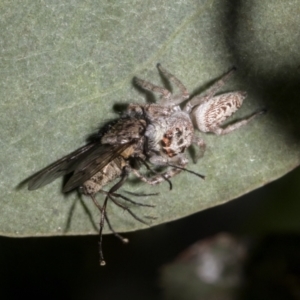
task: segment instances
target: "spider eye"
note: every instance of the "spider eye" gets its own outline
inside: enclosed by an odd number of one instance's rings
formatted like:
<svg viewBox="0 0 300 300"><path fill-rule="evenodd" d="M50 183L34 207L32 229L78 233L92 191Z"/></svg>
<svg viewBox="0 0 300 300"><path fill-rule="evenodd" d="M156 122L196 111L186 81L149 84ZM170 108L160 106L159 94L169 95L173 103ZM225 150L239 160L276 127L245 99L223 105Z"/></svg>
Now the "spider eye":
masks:
<svg viewBox="0 0 300 300"><path fill-rule="evenodd" d="M176 128L176 137L178 137L178 138L182 136L182 131L178 128Z"/></svg>

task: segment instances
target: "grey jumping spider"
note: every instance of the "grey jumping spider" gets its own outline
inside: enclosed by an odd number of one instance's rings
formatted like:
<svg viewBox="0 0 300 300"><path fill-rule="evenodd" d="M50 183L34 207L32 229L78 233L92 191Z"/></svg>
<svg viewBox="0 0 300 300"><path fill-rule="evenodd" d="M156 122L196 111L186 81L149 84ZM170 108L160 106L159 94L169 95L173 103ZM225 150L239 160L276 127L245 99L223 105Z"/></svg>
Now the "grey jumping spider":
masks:
<svg viewBox="0 0 300 300"><path fill-rule="evenodd" d="M228 133L241 127L263 112L257 112L248 118L223 128L219 126L239 108L246 96L246 92L231 92L216 96L216 92L224 85L234 71L234 68L222 77L203 95L191 98L185 86L174 76L158 64L159 71L169 80L179 88L181 94L173 96L167 89L159 87L140 79L135 79L136 84L144 89L161 94L161 101L157 104L130 104L122 117L101 129L91 142L52 164L31 177L28 184L29 190L35 190L51 182L60 176L72 174L70 178L64 187L62 192L68 192L78 187L86 195L90 196L101 213L99 234L100 238L99 249L101 266L106 264L102 253L102 233L105 221L112 232L125 243L129 241L113 230L106 212L107 203L109 199L118 206L129 212L133 217L141 222L146 223L138 217L127 207L115 198L120 198L131 203L146 206L152 206L135 202L116 192L124 183L127 179L129 174L132 173L146 183L154 185L166 180L171 184L169 179L184 170L202 177L201 175L185 169L188 162L184 151L194 143L204 152L205 142L194 134L194 126L203 132L212 132L219 135ZM98 203L94 195L99 192L107 194L102 206ZM149 177L142 174L139 170L143 164L155 175ZM158 173L149 167L147 161L155 167L167 167L164 173ZM108 191L104 191L103 187L119 178L121 179ZM180 105L186 101L182 109Z"/></svg>
<svg viewBox="0 0 300 300"><path fill-rule="evenodd" d="M188 162L184 151L193 144L200 148L202 156L205 150L205 142L194 134L194 127L203 132L210 132L219 135L223 135L231 132L245 125L259 115L266 111L262 110L253 114L249 117L222 128L221 126L224 121L240 108L246 96L246 92L240 91L230 92L215 96L215 95L235 71L235 67L220 78L205 94L190 98L190 96L185 86L175 76L171 74L159 64L157 66L159 70L166 78L177 86L180 91L179 95L172 95L170 91L146 81L136 78L135 82L144 89L161 94L161 99L159 104L142 105L138 104L130 104L127 111L129 115L134 116L139 113L143 112L148 123L145 135L147 139L145 153L148 160L155 166L168 166L169 168L164 174L149 178L139 177L144 181L150 184L157 184L168 178L172 177L184 170ZM180 105L186 102L181 109Z"/></svg>

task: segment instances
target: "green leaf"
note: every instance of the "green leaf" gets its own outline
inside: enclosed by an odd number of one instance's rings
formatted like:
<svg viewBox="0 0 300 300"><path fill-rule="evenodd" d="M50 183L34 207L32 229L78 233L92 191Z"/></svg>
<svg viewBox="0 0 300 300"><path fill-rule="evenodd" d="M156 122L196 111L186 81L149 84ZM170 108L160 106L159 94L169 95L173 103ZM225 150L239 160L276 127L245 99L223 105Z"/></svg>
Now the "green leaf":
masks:
<svg viewBox="0 0 300 300"><path fill-rule="evenodd" d="M190 163L189 168L206 176L205 182L192 174L185 172L172 179L174 189L170 192L167 182L153 188L144 183L128 182L124 188L133 192L153 193L159 191L159 195L136 200L157 206L153 208L131 207L138 216L151 216L151 226L180 218L238 197L283 175L299 165L299 99L300 51L299 46L300 6L298 1L245 1L235 5L228 1L192 1L176 2L169 0L157 2L149 1L92 1L48 2L28 1L3 1L1 21L1 127L1 182L0 231L3 236L31 236L96 233L100 215L88 197L80 198L76 192L66 196L61 193L62 180L58 180L37 191L31 192L21 182L34 173L84 144L86 137L97 130L99 124L116 117L113 107L117 104L145 103L145 96L132 86L132 77L139 76L159 85L163 85L155 66L158 61L179 78L193 92L201 90L235 64L239 71L224 90L246 90L249 96L234 118L242 118L263 107L268 107L269 113L234 133L222 137L201 134L207 144L205 156L196 164ZM116 231L127 231L146 228L121 209L110 203L108 209L110 220ZM99 194L98 199L101 204L105 195Z"/></svg>

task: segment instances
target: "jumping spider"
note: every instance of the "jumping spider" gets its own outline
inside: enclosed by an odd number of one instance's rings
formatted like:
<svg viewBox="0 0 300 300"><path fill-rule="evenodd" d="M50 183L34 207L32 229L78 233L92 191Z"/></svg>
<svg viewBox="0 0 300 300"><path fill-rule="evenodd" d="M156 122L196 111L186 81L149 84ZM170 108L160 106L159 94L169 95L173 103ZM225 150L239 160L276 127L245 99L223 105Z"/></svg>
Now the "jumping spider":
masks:
<svg viewBox="0 0 300 300"><path fill-rule="evenodd" d="M101 129L92 142L82 147L52 164L31 177L28 184L29 190L37 189L51 182L60 176L72 174L70 178L64 187L62 192L67 192L79 187L83 194L90 196L101 213L99 234L100 238L99 249L101 266L106 264L102 253L102 233L105 221L113 233L125 243L127 240L114 231L109 221L106 211L107 203L109 199L122 208L129 212L133 217L141 222L146 223L134 214L128 207L119 202L116 198L120 198L135 204L146 206L152 206L135 202L116 192L124 183L127 179L129 174L132 173L146 183L154 185L166 180L171 185L169 179L184 170L202 177L202 176L185 168L188 163L185 152L188 147L194 144L204 151L205 147L205 142L194 134L194 126L203 132L212 132L218 135L226 134L246 124L264 111L257 112L248 118L223 128L219 126L240 107L246 96L246 92L231 92L216 96L216 92L221 88L233 73L233 69L219 79L205 94L191 98L185 86L158 63L157 67L162 74L179 88L181 94L173 96L167 89L159 87L140 79L135 79L136 84L144 89L161 94L161 101L157 104L130 104L122 117ZM98 203L94 195L99 192L103 192L107 195L102 206ZM150 177L142 174L139 170L143 164L155 175ZM149 167L147 161L155 167L167 167L164 173L158 173ZM108 191L104 191L103 187L119 178L121 179ZM180 105L186 101L182 109Z"/></svg>
<svg viewBox="0 0 300 300"><path fill-rule="evenodd" d="M160 175L150 178L141 177L134 169L133 171L140 179L150 184L157 184L168 178L172 177L184 170L188 162L184 151L193 144L200 148L201 157L204 152L206 147L205 142L194 134L194 127L203 132L210 132L219 135L223 135L231 132L245 125L259 115L265 112L265 110L258 111L249 117L223 128L220 126L224 121L240 108L247 95L246 92L240 91L230 92L215 96L215 95L235 71L235 67L220 78L205 94L190 98L188 91L181 81L158 64L157 66L159 70L166 78L177 86L180 91L180 95L172 95L170 91L162 87L156 86L149 82L136 78L135 79L136 84L146 90L161 94L161 99L159 104L142 105L138 104L130 104L126 113L132 116L143 112L148 123L145 135L147 139L145 145L145 152L146 156L151 163L156 166L166 166L170 168L161 176ZM180 105L186 101L185 105L181 109Z"/></svg>

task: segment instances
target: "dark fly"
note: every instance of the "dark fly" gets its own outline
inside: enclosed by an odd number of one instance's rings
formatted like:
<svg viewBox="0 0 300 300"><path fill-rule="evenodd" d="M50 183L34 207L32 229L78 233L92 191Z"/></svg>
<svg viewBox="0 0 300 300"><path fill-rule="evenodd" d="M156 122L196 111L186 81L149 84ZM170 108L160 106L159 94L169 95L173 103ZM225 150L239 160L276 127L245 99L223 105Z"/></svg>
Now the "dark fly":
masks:
<svg viewBox="0 0 300 300"><path fill-rule="evenodd" d="M125 243L128 241L113 230L108 218L106 211L107 202L110 199L117 205L128 211L133 217L143 223L146 223L134 214L130 209L115 199L118 197L133 203L145 206L152 206L134 202L128 198L116 192L124 183L132 169L138 169L145 158L144 154L145 137L144 135L147 123L144 118L140 118L124 117L112 123L99 133L97 137L90 143L80 148L50 165L33 176L30 180L28 186L29 190L34 190L44 186L57 178L68 174L72 174L70 178L63 188L63 192L67 192L72 190L78 188L86 195L90 196L95 204L101 212L100 227L100 241L99 245L100 261L101 266L106 264L102 252L102 232L105 220L113 233ZM117 179L121 178L106 194L105 202L102 206L96 201L95 194L100 191L105 192L101 189L109 183Z"/></svg>

